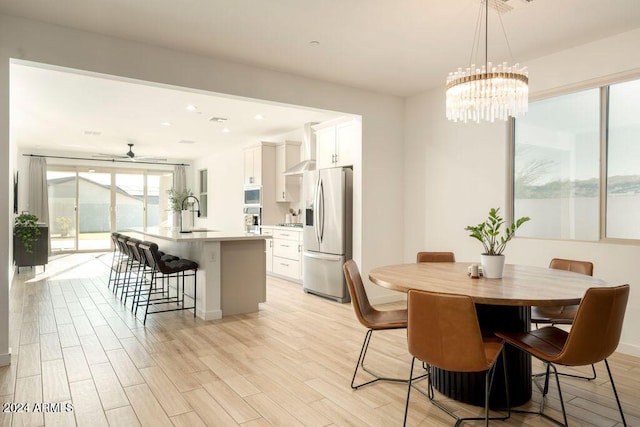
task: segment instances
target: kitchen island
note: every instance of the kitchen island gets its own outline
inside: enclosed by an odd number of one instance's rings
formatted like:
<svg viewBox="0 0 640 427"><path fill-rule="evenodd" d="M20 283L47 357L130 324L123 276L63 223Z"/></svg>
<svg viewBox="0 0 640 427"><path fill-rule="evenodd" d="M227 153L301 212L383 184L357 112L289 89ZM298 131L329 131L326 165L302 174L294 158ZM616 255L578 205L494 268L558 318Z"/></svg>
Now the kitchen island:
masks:
<svg viewBox="0 0 640 427"><path fill-rule="evenodd" d="M266 281L265 238L270 240L271 236L250 233L207 230L195 230L190 233L180 233L179 229L170 227L129 228L127 234L140 239L157 243L161 251L197 262L199 266L197 277L196 316L206 320L218 319L224 316L258 311L258 303L266 301Z"/></svg>

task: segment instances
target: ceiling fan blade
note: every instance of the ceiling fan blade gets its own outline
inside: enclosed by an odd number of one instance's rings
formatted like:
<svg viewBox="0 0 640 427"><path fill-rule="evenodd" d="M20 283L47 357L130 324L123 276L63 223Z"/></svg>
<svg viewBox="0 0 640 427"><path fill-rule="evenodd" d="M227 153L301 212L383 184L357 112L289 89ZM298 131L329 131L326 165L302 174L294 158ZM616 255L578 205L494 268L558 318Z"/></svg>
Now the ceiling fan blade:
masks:
<svg viewBox="0 0 640 427"><path fill-rule="evenodd" d="M134 160L147 161L166 162L169 160L165 158L154 157L140 156L136 156Z"/></svg>
<svg viewBox="0 0 640 427"><path fill-rule="evenodd" d="M91 157L100 158L128 158L128 156L116 155L112 154L98 153L99 154L95 154L91 155Z"/></svg>

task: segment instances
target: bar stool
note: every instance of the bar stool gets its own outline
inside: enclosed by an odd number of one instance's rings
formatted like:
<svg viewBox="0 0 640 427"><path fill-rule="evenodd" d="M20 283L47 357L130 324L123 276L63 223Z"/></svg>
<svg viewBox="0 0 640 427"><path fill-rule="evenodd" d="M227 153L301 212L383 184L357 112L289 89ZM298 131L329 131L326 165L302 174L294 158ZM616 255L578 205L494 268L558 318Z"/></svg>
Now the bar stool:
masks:
<svg viewBox="0 0 640 427"><path fill-rule="evenodd" d="M126 279L121 298L124 296L124 304L126 305L128 297L131 296L133 301L135 299L135 295L139 281L144 279L142 273L145 263L143 256L139 247L139 245L142 241L138 239L130 237L126 242L128 252L129 262L127 265ZM132 282L134 287L130 290ZM132 302L132 312L134 307Z"/></svg>
<svg viewBox="0 0 640 427"><path fill-rule="evenodd" d="M196 315L197 271L199 266L196 262L181 258L168 261L161 256L157 244L145 241L137 245L144 255L145 265L149 267L151 275L146 292L146 296L143 296L143 282L138 288L135 313L137 314L137 309L141 302L145 305L145 313L143 323L145 325L148 314L172 311L193 309L194 319ZM186 277L193 277L193 295L185 294L185 281ZM164 309L149 311L149 306L168 304L175 304L177 308ZM193 300L193 305L185 308L184 301L185 296ZM175 278L175 296L171 291L171 278ZM158 290L158 273L163 284Z"/></svg>
<svg viewBox="0 0 640 427"><path fill-rule="evenodd" d="M126 276L128 271L129 261L129 252L127 243L126 243L130 236L118 233L116 240L120 256L115 275L114 285L112 289L113 293L117 296L119 290L120 290L125 286L126 282Z"/></svg>
<svg viewBox="0 0 640 427"><path fill-rule="evenodd" d="M119 265L121 260L122 254L119 249L119 245L117 239L120 233L114 232L111 233L111 238L113 245L113 251L112 260L109 278L107 285L110 290L112 285L115 281L117 273L117 269Z"/></svg>

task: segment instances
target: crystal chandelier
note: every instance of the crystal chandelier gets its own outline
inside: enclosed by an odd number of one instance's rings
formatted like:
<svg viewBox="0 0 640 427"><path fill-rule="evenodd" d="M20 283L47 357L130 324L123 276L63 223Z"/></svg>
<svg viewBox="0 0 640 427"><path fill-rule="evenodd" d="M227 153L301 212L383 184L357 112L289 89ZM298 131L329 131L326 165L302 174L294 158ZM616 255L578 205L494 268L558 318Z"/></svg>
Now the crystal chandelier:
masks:
<svg viewBox="0 0 640 427"><path fill-rule="evenodd" d="M528 111L528 72L518 64L509 67L506 62L494 67L488 60L488 14L489 0L484 0L485 8L485 65L478 67L473 64L465 69L460 68L456 71L448 74L446 85L446 115L449 120L466 122L471 121L478 123L482 120L493 122L497 120L507 120L509 116L518 117ZM475 37L474 48L479 42L479 37ZM477 25L478 31L481 25Z"/></svg>

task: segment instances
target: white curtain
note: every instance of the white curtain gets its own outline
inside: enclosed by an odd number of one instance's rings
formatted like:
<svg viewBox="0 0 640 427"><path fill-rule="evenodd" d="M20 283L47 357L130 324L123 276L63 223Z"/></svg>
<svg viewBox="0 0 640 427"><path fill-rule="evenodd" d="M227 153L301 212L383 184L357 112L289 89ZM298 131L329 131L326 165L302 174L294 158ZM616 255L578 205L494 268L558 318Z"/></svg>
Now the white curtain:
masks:
<svg viewBox="0 0 640 427"><path fill-rule="evenodd" d="M28 203L29 213L37 216L39 220L49 226L48 190L47 181L47 171L46 158L42 157L31 157L29 168L29 188Z"/></svg>
<svg viewBox="0 0 640 427"><path fill-rule="evenodd" d="M173 183L173 189L179 192L186 189L186 167L182 165L174 166Z"/></svg>
<svg viewBox="0 0 640 427"><path fill-rule="evenodd" d="M28 188L29 188L28 203L29 213L37 216L39 221L49 226L48 186L47 179L47 171L46 158L42 157L30 157ZM48 244L49 252L51 247L49 238Z"/></svg>

